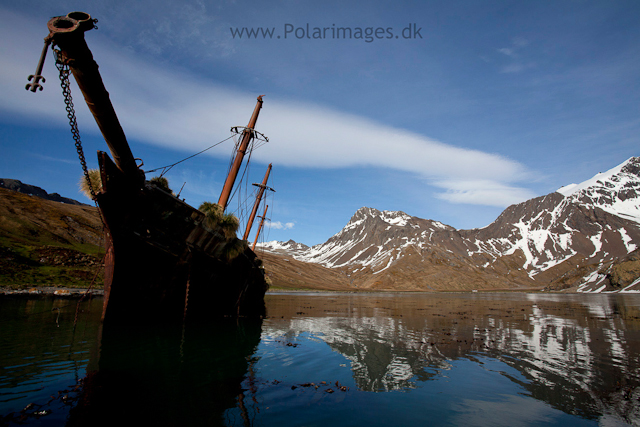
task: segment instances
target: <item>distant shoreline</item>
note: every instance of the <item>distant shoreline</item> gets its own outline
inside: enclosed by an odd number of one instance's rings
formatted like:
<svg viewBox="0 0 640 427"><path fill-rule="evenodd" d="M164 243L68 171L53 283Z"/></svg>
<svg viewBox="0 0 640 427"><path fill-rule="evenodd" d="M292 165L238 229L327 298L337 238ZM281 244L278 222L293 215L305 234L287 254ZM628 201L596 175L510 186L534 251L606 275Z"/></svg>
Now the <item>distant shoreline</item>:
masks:
<svg viewBox="0 0 640 427"><path fill-rule="evenodd" d="M551 294L584 294L573 291L545 291L533 289L512 290L512 289L493 290L463 291L418 291L414 290L408 291L386 290L333 290L311 289L274 289L267 291L266 295L291 294L320 294L325 293L348 294L410 294L414 293L425 294L441 294L450 293L471 294L475 293L479 294L496 293L528 293ZM79 298L86 294L93 296L103 296L104 292L102 288L91 289L89 294L89 288L80 288L45 286L34 286L29 288L18 289L7 287L0 287L0 296L41 297ZM613 292L605 292L605 294L609 294Z"/></svg>
<svg viewBox="0 0 640 427"><path fill-rule="evenodd" d="M290 294L319 294L326 293L349 294L410 294L414 293L425 294L460 293L468 294L477 293L542 293L565 294L572 294L577 292L572 292L542 291L533 289L511 290L511 289L476 291L419 291L413 290L409 291L387 290L333 290L311 289L279 289L268 290L266 295ZM31 296L36 297L40 296L45 297L80 297L88 293L89 289L85 288L57 287L53 286L35 286L19 289L7 287L0 287L0 296ZM95 296L103 296L104 292L102 288L98 288L90 290L90 295Z"/></svg>
<svg viewBox="0 0 640 427"><path fill-rule="evenodd" d="M0 287L0 296L43 296L66 297L80 297L86 294L90 294L93 296L103 296L104 292L102 288L91 289L85 288L53 287L50 286L44 287L36 286L20 289L5 287Z"/></svg>

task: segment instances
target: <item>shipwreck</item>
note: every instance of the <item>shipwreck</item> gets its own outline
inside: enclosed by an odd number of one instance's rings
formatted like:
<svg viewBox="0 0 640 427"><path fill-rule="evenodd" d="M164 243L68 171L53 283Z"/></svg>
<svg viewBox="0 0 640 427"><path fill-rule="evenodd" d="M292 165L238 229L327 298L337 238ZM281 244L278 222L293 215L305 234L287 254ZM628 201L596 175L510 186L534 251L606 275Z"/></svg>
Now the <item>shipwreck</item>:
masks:
<svg viewBox="0 0 640 427"><path fill-rule="evenodd" d="M87 179L88 175L69 92L68 74L73 75L103 135L110 152L97 152L102 188L92 193L104 225L105 248L104 277L104 305L102 317L104 323L146 319L155 322L179 322L194 318L207 318L223 316L261 316L264 312L264 295L268 287L260 260L244 240L227 230L212 217L185 203L165 188L148 181L133 155L85 38L84 33L94 27L96 21L85 12L72 12L65 16L55 17L48 22L49 33L35 74L30 76L27 89L33 91L42 90L42 68L49 45L54 46L73 135ZM247 145L256 135L255 126L263 101L260 95L247 127L240 132L242 140L218 204L224 211Z"/></svg>

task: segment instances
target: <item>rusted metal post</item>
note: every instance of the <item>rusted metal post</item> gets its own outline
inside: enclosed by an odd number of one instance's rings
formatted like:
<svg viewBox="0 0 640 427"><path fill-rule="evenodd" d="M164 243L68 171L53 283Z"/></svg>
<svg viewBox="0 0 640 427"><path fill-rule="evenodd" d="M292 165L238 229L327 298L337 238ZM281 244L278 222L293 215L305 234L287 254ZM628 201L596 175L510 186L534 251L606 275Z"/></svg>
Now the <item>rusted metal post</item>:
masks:
<svg viewBox="0 0 640 427"><path fill-rule="evenodd" d="M264 177L262 184L252 184L259 188L254 205L247 224L243 238L243 240L248 240L249 234L258 209L260 203L264 192L267 187L267 183L270 173L273 164L269 164L268 168Z"/></svg>
<svg viewBox="0 0 640 427"><path fill-rule="evenodd" d="M265 220L268 208L268 205L266 205L265 208L263 216L262 216L254 242L252 246L252 250L255 250L255 247L256 245L261 231Z"/></svg>
<svg viewBox="0 0 640 427"><path fill-rule="evenodd" d="M43 84L47 80L42 76L42 72L48 49L50 45L51 41L50 37L45 38L45 42L38 65L37 65L35 74L28 76L28 80L32 83L28 83L25 88L34 92L38 90L42 91L44 89L40 83L40 79Z"/></svg>
<svg viewBox="0 0 640 427"><path fill-rule="evenodd" d="M248 125L243 132L241 143L239 147L231 169L224 185L218 204L225 210L227 206L229 198L244 156L250 141L254 135L253 133L263 101L262 100L263 95L257 97L257 102L253 113Z"/></svg>
<svg viewBox="0 0 640 427"><path fill-rule="evenodd" d="M67 64L84 96L86 102L98 125L109 148L115 164L131 181L137 184L142 182L143 176L138 168L101 77L96 63L84 38L84 33L94 27L94 21L89 14L82 12L72 12L66 16L54 17L48 22L49 36L54 44L60 49L60 59Z"/></svg>

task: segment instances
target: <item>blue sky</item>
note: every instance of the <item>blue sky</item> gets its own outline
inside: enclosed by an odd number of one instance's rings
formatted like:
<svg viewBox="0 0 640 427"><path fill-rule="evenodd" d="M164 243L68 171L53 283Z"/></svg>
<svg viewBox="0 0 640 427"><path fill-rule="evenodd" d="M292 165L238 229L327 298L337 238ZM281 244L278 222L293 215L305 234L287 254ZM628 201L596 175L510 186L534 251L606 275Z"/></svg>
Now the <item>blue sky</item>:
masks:
<svg viewBox="0 0 640 427"><path fill-rule="evenodd" d="M266 94L257 127L270 141L255 151L241 195L250 197L253 182L260 182L269 163L274 163L270 184L277 192L269 196L271 226L263 237L268 240L294 240L311 245L321 243L340 230L359 207L366 206L382 210L401 210L413 216L438 220L457 228L482 227L492 222L505 207L586 179L640 154L640 4L636 1L444 1L412 2L358 1L138 1L0 1L3 24L0 30L0 177L17 179L89 203L77 190L81 171L67 122L57 74L51 55L46 59L44 91L35 94L24 90L28 75L35 70L49 18L81 9L99 20L97 29L85 34L135 156L144 159L144 170L170 164L229 137L230 126L246 126L258 95ZM232 148L230 141L175 167L167 175L171 185L189 203L197 207L202 201L217 201L224 181ZM95 151L107 149L77 87L73 86L79 126L90 167L97 167ZM381 30L379 39L332 37L332 28ZM234 38L230 28L273 28L272 38ZM243 198L236 197L229 208L240 213ZM313 28L327 28L324 38L313 38Z"/></svg>

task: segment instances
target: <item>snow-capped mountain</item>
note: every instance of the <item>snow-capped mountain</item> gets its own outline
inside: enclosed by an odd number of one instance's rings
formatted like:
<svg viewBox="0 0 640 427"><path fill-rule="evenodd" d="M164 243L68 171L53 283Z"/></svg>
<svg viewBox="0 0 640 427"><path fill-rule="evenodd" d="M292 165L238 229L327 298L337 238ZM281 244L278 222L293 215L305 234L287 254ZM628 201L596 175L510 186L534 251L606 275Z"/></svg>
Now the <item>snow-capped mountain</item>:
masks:
<svg viewBox="0 0 640 427"><path fill-rule="evenodd" d="M581 203L598 207L607 212L635 222L640 224L640 206L638 199L640 192L640 158L634 157L604 173L598 173L592 178L580 184L573 184L561 188L556 191L567 197L572 197Z"/></svg>
<svg viewBox="0 0 640 427"><path fill-rule="evenodd" d="M439 222L412 217L402 212L380 211L371 208L363 207L356 212L346 226L339 232L322 245L317 245L311 248L299 257L300 260L319 263L327 267L338 267L358 265L372 267L376 271L380 271L383 264L388 265L401 254L404 248L412 244L418 245L427 240L436 232L444 230L454 231L456 230Z"/></svg>
<svg viewBox="0 0 640 427"><path fill-rule="evenodd" d="M355 286L374 288L462 289L477 288L571 288L584 291L607 290L640 291L640 268L632 259L640 246L640 157L635 157L610 170L584 182L563 187L556 192L508 207L491 225L480 229L458 230L437 221L416 218L401 212L380 211L366 207L358 210L344 228L325 243L308 248L297 246L293 241L278 245L272 242L269 247L283 251L302 261L317 263L330 268L345 267ZM614 283L612 269L625 262L638 271L634 280L628 279Z"/></svg>
<svg viewBox="0 0 640 427"><path fill-rule="evenodd" d="M301 254L308 250L309 250L309 246L301 243L298 243L292 240L285 242L273 241L260 243L256 245L262 249L277 253L290 254Z"/></svg>

